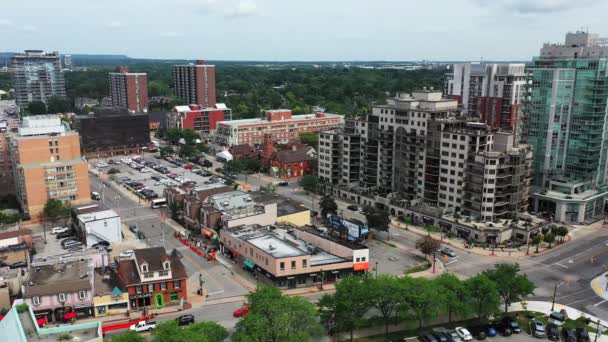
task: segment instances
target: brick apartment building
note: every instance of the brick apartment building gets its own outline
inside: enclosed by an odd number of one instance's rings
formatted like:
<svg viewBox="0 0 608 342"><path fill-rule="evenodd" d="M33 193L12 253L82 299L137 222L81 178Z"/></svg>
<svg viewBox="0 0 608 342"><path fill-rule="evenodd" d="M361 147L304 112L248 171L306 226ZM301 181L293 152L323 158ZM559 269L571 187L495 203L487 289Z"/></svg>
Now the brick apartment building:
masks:
<svg viewBox="0 0 608 342"><path fill-rule="evenodd" d="M85 204L91 202L87 162L82 159L80 151L80 138L77 132L70 131L67 126L57 115L39 115L24 118L21 126L16 133L9 133L9 156L15 188L15 192L24 212L28 213L33 221L38 221L44 206L48 199L58 199L62 201L68 201L73 205Z"/></svg>
<svg viewBox="0 0 608 342"><path fill-rule="evenodd" d="M173 128L192 129L203 134L212 134L217 128L217 123L222 121L226 118L230 117L230 109L223 104L219 103L211 107L205 107L201 105L194 104L183 106L176 106L171 113L168 113L167 119L168 123L168 127Z"/></svg>
<svg viewBox="0 0 608 342"><path fill-rule="evenodd" d="M206 108L214 107L216 103L216 93L215 70L215 66L206 64L205 61L199 60L195 64L179 65L174 65L174 86L176 96L181 99L183 103L192 104L198 104Z"/></svg>
<svg viewBox="0 0 608 342"><path fill-rule="evenodd" d="M248 119L218 122L217 127L215 142L222 146L228 146L244 144L254 145L263 143L266 135L270 134L273 140L280 143L289 143L299 141L299 134L303 132L316 132L335 129L339 127L343 122L343 116L341 115L317 112L313 114L297 115L292 115L292 110L280 109L266 111L265 118Z"/></svg>
<svg viewBox="0 0 608 342"><path fill-rule="evenodd" d="M116 69L116 72L109 73L110 79L110 91L112 103L113 106L125 107L132 112L148 112L148 106L147 73L135 73L129 72L127 67L123 66Z"/></svg>
<svg viewBox="0 0 608 342"><path fill-rule="evenodd" d="M5 196L5 195L14 193L14 188L13 179L11 175L11 165L9 155L9 146L10 144L8 138L8 125L6 121L0 121L0 196Z"/></svg>
<svg viewBox="0 0 608 342"><path fill-rule="evenodd" d="M181 299L187 300L187 280L188 276L182 263L179 258L168 255L163 247L156 247L152 248L140 249L135 250L131 258L127 260L120 260L117 271L119 280L122 286L128 290L130 305L131 310L143 309L145 307L162 307L168 305L178 305Z"/></svg>

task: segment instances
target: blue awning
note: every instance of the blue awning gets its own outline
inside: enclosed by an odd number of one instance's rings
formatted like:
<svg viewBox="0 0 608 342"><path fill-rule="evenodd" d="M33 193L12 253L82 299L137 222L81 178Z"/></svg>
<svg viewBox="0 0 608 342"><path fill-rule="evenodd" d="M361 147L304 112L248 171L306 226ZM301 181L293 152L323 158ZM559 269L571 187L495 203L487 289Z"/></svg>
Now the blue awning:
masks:
<svg viewBox="0 0 608 342"><path fill-rule="evenodd" d="M245 266L251 269L253 269L255 267L254 263L253 263L247 259L245 259L243 263Z"/></svg>

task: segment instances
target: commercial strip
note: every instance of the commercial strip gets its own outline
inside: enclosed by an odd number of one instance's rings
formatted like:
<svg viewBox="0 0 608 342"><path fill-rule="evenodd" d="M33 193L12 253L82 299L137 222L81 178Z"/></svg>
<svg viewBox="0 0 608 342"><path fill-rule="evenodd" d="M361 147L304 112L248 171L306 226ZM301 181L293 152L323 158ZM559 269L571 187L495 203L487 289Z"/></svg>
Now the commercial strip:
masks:
<svg viewBox="0 0 608 342"><path fill-rule="evenodd" d="M290 288L314 285L326 281L334 282L351 275L365 273L369 268L369 251L367 247L359 244L335 239L312 226L306 226L298 227L280 224L269 226L252 224L220 229L220 252L231 258L254 274L258 280L270 283L283 288Z"/></svg>

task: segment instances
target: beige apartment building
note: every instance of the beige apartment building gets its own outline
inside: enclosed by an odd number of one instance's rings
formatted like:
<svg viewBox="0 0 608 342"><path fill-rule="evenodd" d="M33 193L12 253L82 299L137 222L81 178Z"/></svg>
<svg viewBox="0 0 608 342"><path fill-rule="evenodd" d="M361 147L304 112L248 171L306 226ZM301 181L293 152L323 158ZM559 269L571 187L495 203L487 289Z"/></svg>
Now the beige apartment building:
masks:
<svg viewBox="0 0 608 342"><path fill-rule="evenodd" d="M368 272L370 266L369 249L362 245L347 241L339 241L328 236L322 231L310 226L295 227L290 225L282 225L264 226L256 225L244 225L220 230L220 252L231 258L244 268L252 273L258 280L268 282L275 286L291 288L316 284L322 282L336 282L347 276Z"/></svg>
<svg viewBox="0 0 608 342"><path fill-rule="evenodd" d="M73 131L56 115L41 115L39 116L25 117L17 132L9 134L9 156L12 168L12 174L15 188L15 192L24 212L28 213L33 221L39 221L45 204L48 199L58 199L62 201L68 201L73 205L85 204L90 202L90 192L87 163L80 155L80 141L78 133Z"/></svg>

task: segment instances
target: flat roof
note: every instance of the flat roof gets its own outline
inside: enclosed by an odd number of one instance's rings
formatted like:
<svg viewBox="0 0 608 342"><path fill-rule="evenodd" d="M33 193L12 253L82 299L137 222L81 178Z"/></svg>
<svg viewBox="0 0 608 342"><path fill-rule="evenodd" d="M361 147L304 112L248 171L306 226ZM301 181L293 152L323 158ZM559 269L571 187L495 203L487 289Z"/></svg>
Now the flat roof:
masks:
<svg viewBox="0 0 608 342"><path fill-rule="evenodd" d="M317 117L314 113L312 114L292 115L290 119L288 119L269 121L262 118L244 119L228 121L219 121L218 124L223 124L231 126L237 126L243 124L265 124L282 123L286 123L292 121L299 121L310 120L314 119L321 120L331 118L339 118L343 116L338 114L322 113L325 116L321 117Z"/></svg>
<svg viewBox="0 0 608 342"><path fill-rule="evenodd" d="M42 265L34 266L30 271L29 281L24 286L24 296L27 297L49 295L57 294L59 291L68 292L75 292L81 290L86 290L91 288L90 277L94 276L89 271L88 261L81 261L77 261L47 265ZM58 287L59 283L62 286Z"/></svg>
<svg viewBox="0 0 608 342"><path fill-rule="evenodd" d="M90 213L81 214L77 216L80 221L85 223L100 220L117 217L119 217L119 216L114 210L110 209L108 210L98 211Z"/></svg>
<svg viewBox="0 0 608 342"><path fill-rule="evenodd" d="M275 236L269 234L247 240L246 241L276 258L281 258L301 256L306 255L303 251L281 240Z"/></svg>
<svg viewBox="0 0 608 342"><path fill-rule="evenodd" d="M232 192L227 192L213 195L209 197L209 201L215 209L222 211L234 209L250 207L254 205L252 198L249 194L241 191L230 191Z"/></svg>

